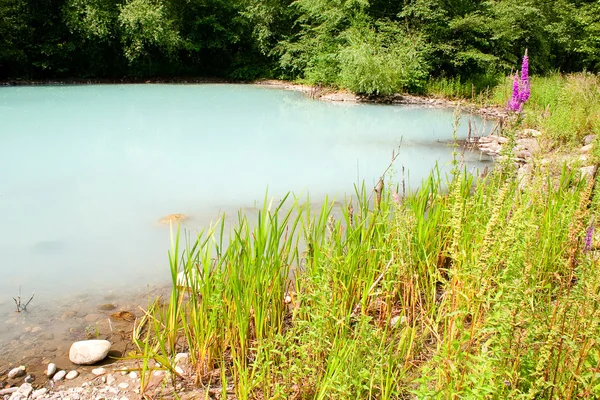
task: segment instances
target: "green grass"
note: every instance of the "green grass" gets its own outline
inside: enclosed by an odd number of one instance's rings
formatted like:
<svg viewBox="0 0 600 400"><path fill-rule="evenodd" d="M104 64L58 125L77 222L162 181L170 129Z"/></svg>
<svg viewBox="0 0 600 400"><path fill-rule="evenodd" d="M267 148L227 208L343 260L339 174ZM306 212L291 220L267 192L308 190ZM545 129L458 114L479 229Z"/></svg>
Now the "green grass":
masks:
<svg viewBox="0 0 600 400"><path fill-rule="evenodd" d="M600 134L600 76L586 73L563 75L557 73L549 76L541 77L534 76L531 80L531 97L524 107L525 117L524 123L530 127L543 130L551 139L564 144L579 144L584 136L590 134ZM491 96L492 101L496 104L501 106L505 105L512 93L512 79L506 78L504 82L496 88Z"/></svg>
<svg viewBox="0 0 600 400"><path fill-rule="evenodd" d="M420 188L399 201L390 181L380 199L364 187L357 188L355 196L340 207L326 200L318 211L308 202L288 197L277 205L266 200L255 221L240 213L232 232L224 232L224 219L197 237L182 237L175 228L169 257L173 283L170 300L152 302L145 318L137 324L134 336L142 360L142 387L147 384L154 360L176 380L181 380L174 361L177 352L189 352L191 372L185 377L200 388L233 392L236 399L393 399L416 398L563 399L600 397L600 278L597 234L591 250L584 246L585 235L596 225L600 193L595 180L586 180L565 166L554 176L535 166L530 184L523 188L507 162L483 179L459 170L456 162L451 174L443 178L436 169ZM596 96L588 84L599 78L586 75L557 76L533 79L532 97L519 123L540 127L558 141L567 141L597 130L596 104L585 104L579 95ZM503 86L493 92L498 105L504 102ZM565 123L574 130L553 131ZM563 109L571 110L566 118Z"/></svg>
<svg viewBox="0 0 600 400"><path fill-rule="evenodd" d="M423 94L436 97L440 97L452 99L468 99L472 101L478 101L479 99L487 97L489 92L495 88L502 79L500 76L492 74L484 74L474 76L466 80L459 77L444 77L432 78L426 83Z"/></svg>

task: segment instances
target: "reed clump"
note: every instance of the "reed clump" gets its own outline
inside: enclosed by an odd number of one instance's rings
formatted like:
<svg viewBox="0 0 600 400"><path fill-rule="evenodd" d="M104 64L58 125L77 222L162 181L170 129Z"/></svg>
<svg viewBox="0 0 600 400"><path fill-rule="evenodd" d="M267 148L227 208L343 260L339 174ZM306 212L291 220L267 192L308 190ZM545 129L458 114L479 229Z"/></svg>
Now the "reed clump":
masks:
<svg viewBox="0 0 600 400"><path fill-rule="evenodd" d="M600 256L596 225L600 195L596 174L584 175L576 168L553 169L554 177L536 161L525 186L508 161L483 178L466 173L456 161L450 174L444 175L436 168L420 187L399 198L397 186L388 181L373 195L364 187L357 187L355 195L340 206L326 200L319 210L290 195L275 205L266 200L255 221L241 213L229 234L223 220L197 237L184 237L174 228L170 259L173 287L169 301L154 301L133 334L142 362L142 389L147 388L153 367L167 370L176 383L190 384L208 397L247 399L387 399L420 398L561 399L600 398L600 275L598 264ZM595 103L581 112L579 101L570 105L580 110L563 117L555 99L544 105L549 95L532 90L531 100L517 122L536 126L564 143L580 140L582 135L598 131ZM548 88L572 85L585 92L597 90L579 85L591 76L559 77L543 86L542 78L534 78L531 86ZM560 120L571 125L561 136L554 136ZM176 360L179 352L190 354L185 369ZM595 151L587 163L599 160Z"/></svg>
<svg viewBox="0 0 600 400"><path fill-rule="evenodd" d="M242 213L226 244L223 223L179 247L182 240L176 231L170 256L174 287L168 304L154 303L136 331L136 339L145 360L155 359L177 379L191 379L200 387L217 387L240 398L398 398L415 397L567 398L600 396L599 348L595 341L600 333L598 253L584 243L584 236L595 219L598 191L594 183L565 170L555 184L538 174L524 191L512 176L499 171L479 180L456 169L448 180L434 172L421 188L400 200L385 190L375 209L363 187L352 202L337 209L327 201L318 212L296 199L288 199L274 206L265 203L256 221L250 222ZM192 369L181 376L173 359L178 352L188 352Z"/></svg>

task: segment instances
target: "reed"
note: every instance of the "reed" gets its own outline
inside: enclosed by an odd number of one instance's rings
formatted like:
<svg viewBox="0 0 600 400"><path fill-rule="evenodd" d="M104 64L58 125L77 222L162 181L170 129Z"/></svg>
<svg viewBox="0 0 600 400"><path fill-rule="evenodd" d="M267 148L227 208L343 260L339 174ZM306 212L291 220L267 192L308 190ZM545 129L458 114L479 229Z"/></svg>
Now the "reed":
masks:
<svg viewBox="0 0 600 400"><path fill-rule="evenodd" d="M576 169L563 168L552 178L536 166L529 184L523 187L510 168L500 167L485 177L471 176L455 161L451 174L443 175L438 168L416 189L399 198L396 185L388 179L375 197L363 184L341 205L325 200L320 208L311 207L310 201L287 197L277 204L266 199L255 221L240 212L235 228L226 233L224 219L197 237L182 238L178 228L173 229L170 263L173 287L169 300L153 302L133 333L142 359L144 385L152 368L166 369L174 380L189 380L202 389L220 389L222 399L229 393L239 399L265 399L536 398L600 398L600 278L595 224L600 193L595 179L581 177ZM174 361L178 352L189 352L189 363L184 370Z"/></svg>

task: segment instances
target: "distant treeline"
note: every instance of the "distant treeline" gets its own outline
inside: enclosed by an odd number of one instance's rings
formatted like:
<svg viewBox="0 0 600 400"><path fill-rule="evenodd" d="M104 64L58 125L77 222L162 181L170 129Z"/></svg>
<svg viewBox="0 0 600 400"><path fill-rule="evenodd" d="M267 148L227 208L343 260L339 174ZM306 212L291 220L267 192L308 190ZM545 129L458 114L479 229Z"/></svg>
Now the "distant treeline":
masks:
<svg viewBox="0 0 600 400"><path fill-rule="evenodd" d="M168 76L211 76L241 79L268 77L305 80L311 83L345 87L357 92L384 94L405 89L418 91L429 77L457 77L485 82L516 67L527 47L529 51L532 72L600 70L600 1L562 0L290 0L0 0L0 79L105 78Z"/></svg>

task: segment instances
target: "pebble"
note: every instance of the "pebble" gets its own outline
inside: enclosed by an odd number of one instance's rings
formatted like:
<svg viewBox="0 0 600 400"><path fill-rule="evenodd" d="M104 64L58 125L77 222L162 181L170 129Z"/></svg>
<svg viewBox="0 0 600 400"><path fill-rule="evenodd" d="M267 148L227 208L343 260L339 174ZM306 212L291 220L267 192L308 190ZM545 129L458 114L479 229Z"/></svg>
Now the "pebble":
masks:
<svg viewBox="0 0 600 400"><path fill-rule="evenodd" d="M16 387L11 387L9 388L8 388L0 390L0 396L5 395L11 394L15 392L20 388Z"/></svg>
<svg viewBox="0 0 600 400"><path fill-rule="evenodd" d="M183 375L184 374L184 370L179 366L178 365L175 367L175 371L180 375Z"/></svg>
<svg viewBox="0 0 600 400"><path fill-rule="evenodd" d="M40 326L36 326L32 328L31 331L32 333L36 333L42 331L42 328Z"/></svg>
<svg viewBox="0 0 600 400"><path fill-rule="evenodd" d="M118 384L118 387L123 390L127 389L129 386L129 384L125 382L121 382L123 383Z"/></svg>
<svg viewBox="0 0 600 400"><path fill-rule="evenodd" d="M166 373L162 370L157 370L153 372L153 376L160 377L164 375Z"/></svg>
<svg viewBox="0 0 600 400"><path fill-rule="evenodd" d="M97 376L106 374L106 372L107 372L105 368L99 367L101 368L98 368L92 369L92 373Z"/></svg>
<svg viewBox="0 0 600 400"><path fill-rule="evenodd" d="M109 375L107 375L106 379L106 383L109 385L115 384L116 380L110 373Z"/></svg>
<svg viewBox="0 0 600 400"><path fill-rule="evenodd" d="M66 371L62 370L60 370L52 377L53 381L57 382L62 380L66 375L67 374Z"/></svg>
<svg viewBox="0 0 600 400"><path fill-rule="evenodd" d="M26 367L24 366L20 366L18 367L13 369L9 371L8 376L9 379L13 379L25 375L26 369Z"/></svg>
<svg viewBox="0 0 600 400"><path fill-rule="evenodd" d="M75 370L71 370L66 376L66 379L69 380L75 379L79 374L79 372Z"/></svg>
<svg viewBox="0 0 600 400"><path fill-rule="evenodd" d="M26 376L24 380L27 383L33 383L31 382L35 381L35 376L30 374L31 375Z"/></svg>
<svg viewBox="0 0 600 400"><path fill-rule="evenodd" d="M110 311L116 309L116 307L115 305L110 303L105 303L107 304L103 304L100 306L98 308L103 311Z"/></svg>
<svg viewBox="0 0 600 400"><path fill-rule="evenodd" d="M128 373L130 374L128 375L130 379L136 379L138 378L138 374L137 373L132 371L133 372Z"/></svg>
<svg viewBox="0 0 600 400"><path fill-rule="evenodd" d="M392 318L391 317L390 324L389 322L391 328L397 328L406 323L406 317L404 316L396 316Z"/></svg>
<svg viewBox="0 0 600 400"><path fill-rule="evenodd" d="M75 364L84 365L93 364L106 358L111 348L111 343L106 340L86 340L73 343L69 352L69 360Z"/></svg>
<svg viewBox="0 0 600 400"><path fill-rule="evenodd" d="M10 400L24 400L28 398L33 391L33 389L32 385L28 383L24 383L10 396Z"/></svg>
<svg viewBox="0 0 600 400"><path fill-rule="evenodd" d="M53 363L49 363L47 369L46 375L49 377L51 377L56 373L57 369L56 365Z"/></svg>
<svg viewBox="0 0 600 400"><path fill-rule="evenodd" d="M41 397L48 393L48 389L46 388L43 388L36 390L32 393L31 397L32 399L36 399Z"/></svg>
<svg viewBox="0 0 600 400"><path fill-rule="evenodd" d="M44 334L40 335L40 339L48 341L53 340L54 340L55 337L54 334L50 333L42 333Z"/></svg>
<svg viewBox="0 0 600 400"><path fill-rule="evenodd" d="M103 316L102 314L97 314L93 313L95 314L89 314L85 316L84 320L87 322L95 322L104 317Z"/></svg>

